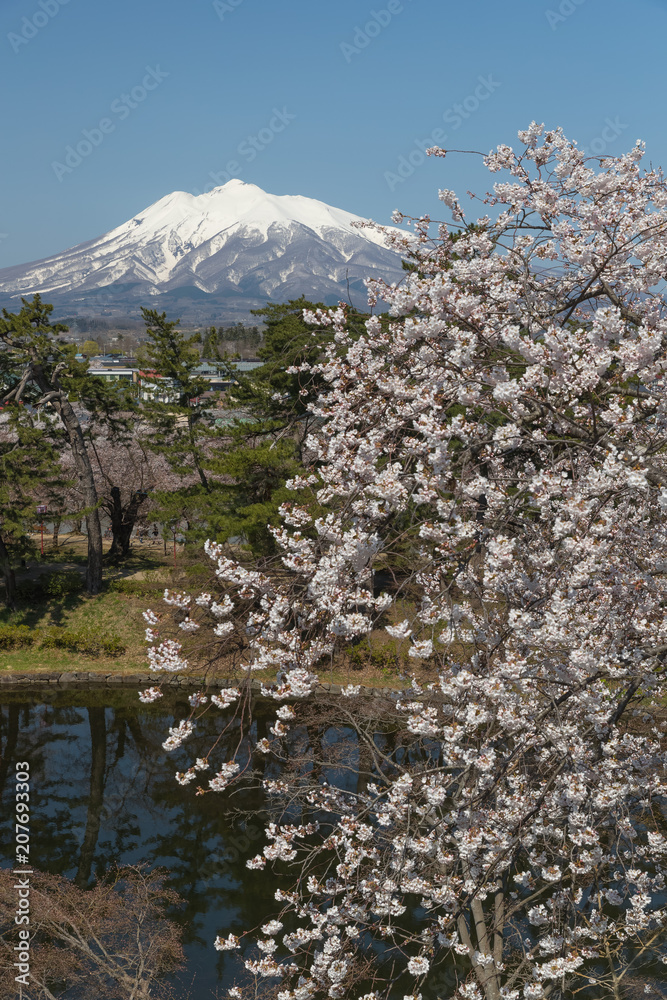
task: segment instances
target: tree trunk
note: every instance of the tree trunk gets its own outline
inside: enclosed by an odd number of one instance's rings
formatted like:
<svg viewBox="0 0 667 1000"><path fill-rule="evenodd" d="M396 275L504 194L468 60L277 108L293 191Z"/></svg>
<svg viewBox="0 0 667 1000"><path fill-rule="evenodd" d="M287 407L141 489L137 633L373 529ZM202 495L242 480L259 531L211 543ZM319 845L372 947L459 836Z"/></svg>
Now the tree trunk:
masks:
<svg viewBox="0 0 667 1000"><path fill-rule="evenodd" d="M52 540L54 549L58 548L59 531L62 520L60 517L54 517L53 524Z"/></svg>
<svg viewBox="0 0 667 1000"><path fill-rule="evenodd" d="M127 507L123 510L120 491L119 487L111 487L111 504L107 504L106 508L110 517L113 540L109 555L116 558L124 558L129 555L131 536L138 517L139 508L146 498L146 494L139 491L134 492Z"/></svg>
<svg viewBox="0 0 667 1000"><path fill-rule="evenodd" d="M4 792L5 785L7 778L10 762L14 759L19 733L19 719L20 705L11 703L8 707L8 723L4 748L0 756L0 792ZM0 725L0 736L2 729Z"/></svg>
<svg viewBox="0 0 667 1000"><path fill-rule="evenodd" d="M209 484L207 478L199 460L194 429L194 422L191 414L188 413L187 422L191 448L191 452L194 464L202 485L207 493L209 491ZM189 400L185 402L189 406Z"/></svg>
<svg viewBox="0 0 667 1000"><path fill-rule="evenodd" d="M110 492L111 502L104 505L109 516L112 535L112 543L109 552L110 557L115 558L120 556L123 548L121 538L123 523L123 515L120 491L119 487L112 487Z"/></svg>
<svg viewBox="0 0 667 1000"><path fill-rule="evenodd" d="M90 878L95 849L98 840L104 796L106 757L106 724L104 707L93 707L88 709L91 744L91 761L90 784L86 827L82 844L78 869L74 881L79 888L86 888Z"/></svg>
<svg viewBox="0 0 667 1000"><path fill-rule="evenodd" d="M48 400L57 412L67 432L87 513L86 518L88 538L88 560L86 576L86 587L89 594L93 595L100 592L102 580L102 559L103 555L102 536L98 507L98 499L91 462L86 448L80 423L69 400L65 391L59 388L57 376L54 380L56 388L50 384L40 365L35 365L33 369L36 380L41 390L49 396Z"/></svg>
<svg viewBox="0 0 667 1000"><path fill-rule="evenodd" d="M16 604L16 594L15 575L10 562L9 553L0 533L0 563L5 586L5 603L9 609L15 610Z"/></svg>

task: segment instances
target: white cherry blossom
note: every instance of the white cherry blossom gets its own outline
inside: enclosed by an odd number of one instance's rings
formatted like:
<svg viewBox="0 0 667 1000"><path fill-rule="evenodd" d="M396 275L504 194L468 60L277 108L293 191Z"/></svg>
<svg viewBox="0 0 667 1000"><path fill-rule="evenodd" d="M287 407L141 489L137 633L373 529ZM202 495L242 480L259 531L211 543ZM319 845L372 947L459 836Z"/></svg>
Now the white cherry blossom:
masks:
<svg viewBox="0 0 667 1000"><path fill-rule="evenodd" d="M241 674L263 673L262 695L279 702L326 698L319 677L358 640L388 634L401 671L423 671L400 696L354 699L351 684L330 715L358 741L347 763L351 785L335 786L335 765L282 776L300 731L283 705L267 737L252 738L240 696L238 718L260 772L273 809L300 806L324 822L308 834L287 819L267 825L267 844L246 866L259 870L270 862L297 877L279 890L295 970L277 963L266 924L262 958L245 960L251 975L283 978L282 1000L344 995L354 976L356 950L374 937L401 972L424 977L426 991L440 963L456 969L456 995L469 1000L538 1000L582 985L589 973L610 996L632 953L648 964L665 958L667 843L661 830L667 760L659 722L666 691L667 625L667 303L663 286L667 256L667 183L657 169L643 168L641 143L622 156L591 160L561 132L532 122L515 150L504 143L483 159L491 175L478 220L468 222L454 192L440 192L452 217L436 231L428 215L412 220L409 235L386 229L386 240L412 264L398 285L369 280L369 301L388 304L359 331L344 305L305 316L333 338L317 360L298 363L290 374L317 378L321 395L310 405L305 455L312 472L292 478L274 537L281 563L260 570L230 559L217 542L207 542L219 592L202 600L166 593L167 605L192 617L217 651L243 644ZM177 641L155 637L149 654L152 670L184 670L185 653ZM214 778L223 787L242 778L229 760ZM402 983L372 984L384 999ZM308 700L297 714L307 729ZM420 911L417 929L403 914ZM388 732L401 734L394 754ZM394 580L382 593L380 573Z"/></svg>

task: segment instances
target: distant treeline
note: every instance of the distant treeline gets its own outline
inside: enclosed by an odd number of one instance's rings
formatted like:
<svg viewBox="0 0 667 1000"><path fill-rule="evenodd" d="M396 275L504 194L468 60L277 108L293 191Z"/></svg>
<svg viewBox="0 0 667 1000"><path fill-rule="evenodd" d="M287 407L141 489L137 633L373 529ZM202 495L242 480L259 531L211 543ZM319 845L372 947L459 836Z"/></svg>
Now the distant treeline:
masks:
<svg viewBox="0 0 667 1000"><path fill-rule="evenodd" d="M111 321L97 317L75 316L73 317L64 317L58 321L69 327L70 331L74 333L103 333L120 330L143 331L143 324L141 320L128 317L117 317Z"/></svg>
<svg viewBox="0 0 667 1000"><path fill-rule="evenodd" d="M215 352L236 350L228 345L232 344L242 345L247 349L257 349L261 344L263 335L260 327L239 322L228 326L207 327L195 334L195 342L202 343L202 354L207 357L209 352L215 356ZM60 322L68 326L71 333L102 335L123 330L132 331L135 335L144 333L143 323L130 317L120 317L109 320L97 317L77 316L62 317Z"/></svg>
<svg viewBox="0 0 667 1000"><path fill-rule="evenodd" d="M201 343L202 356L206 358L215 358L224 353L231 353L255 351L261 346L263 338L263 332L257 325L247 326L240 322L230 326L210 327L195 336L195 341Z"/></svg>

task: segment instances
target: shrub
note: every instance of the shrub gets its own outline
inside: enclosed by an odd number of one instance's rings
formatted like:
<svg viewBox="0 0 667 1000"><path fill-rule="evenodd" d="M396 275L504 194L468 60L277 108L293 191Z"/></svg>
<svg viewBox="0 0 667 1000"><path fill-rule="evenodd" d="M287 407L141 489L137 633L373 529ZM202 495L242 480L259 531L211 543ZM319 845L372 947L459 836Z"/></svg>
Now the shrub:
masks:
<svg viewBox="0 0 667 1000"><path fill-rule="evenodd" d="M164 585L157 584L147 581L118 578L108 582L107 589L112 592L119 593L131 596L153 597L157 594L161 594L164 590Z"/></svg>
<svg viewBox="0 0 667 1000"><path fill-rule="evenodd" d="M196 562L185 567L185 574L187 577L195 579L200 578L208 578L212 575L211 566L200 562Z"/></svg>
<svg viewBox="0 0 667 1000"><path fill-rule="evenodd" d="M75 570L62 570L51 573L42 573L37 579L20 581L17 585L16 590L17 597L22 601L31 602L55 598L62 598L70 594L81 592L84 586L84 581L80 573Z"/></svg>
<svg viewBox="0 0 667 1000"><path fill-rule="evenodd" d="M398 647L395 640L389 641L380 646L371 647L369 640L365 637L351 647L347 653L350 664L355 669L362 669L368 665L378 669L396 668L402 660L399 656Z"/></svg>
<svg viewBox="0 0 667 1000"><path fill-rule="evenodd" d="M80 592L84 586L84 581L80 573L75 570L65 570L47 574L40 574L40 583L43 587L44 593L50 597L63 597L69 594Z"/></svg>
<svg viewBox="0 0 667 1000"><path fill-rule="evenodd" d="M25 625L0 625L0 649L10 649L23 648L37 644L44 649L56 648L96 656L102 655L113 656L123 655L126 648L119 637L113 634L93 635L88 631L52 626L46 629L33 629Z"/></svg>
<svg viewBox="0 0 667 1000"><path fill-rule="evenodd" d="M25 580L17 583L16 588L16 597L20 600L29 603L44 600L46 596L42 587L38 580Z"/></svg>
<svg viewBox="0 0 667 1000"><path fill-rule="evenodd" d="M9 649L26 647L32 645L37 639L36 630L31 629L25 625L0 625L0 649Z"/></svg>
<svg viewBox="0 0 667 1000"><path fill-rule="evenodd" d="M120 656L126 652L126 647L118 636L110 635L100 640L102 651L109 656Z"/></svg>
<svg viewBox="0 0 667 1000"><path fill-rule="evenodd" d="M125 647L119 637L115 635L93 635L87 631L79 629L68 629L55 626L43 631L41 635L41 648L57 648L95 656L103 654L110 656L117 656L125 652Z"/></svg>

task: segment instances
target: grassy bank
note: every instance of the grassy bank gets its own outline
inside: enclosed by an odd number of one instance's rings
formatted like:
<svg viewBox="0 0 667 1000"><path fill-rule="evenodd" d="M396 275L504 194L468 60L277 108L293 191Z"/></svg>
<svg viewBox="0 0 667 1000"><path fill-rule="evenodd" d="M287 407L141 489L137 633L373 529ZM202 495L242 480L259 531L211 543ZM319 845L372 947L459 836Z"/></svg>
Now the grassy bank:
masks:
<svg viewBox="0 0 667 1000"><path fill-rule="evenodd" d="M28 566L16 571L18 606L17 611L0 610L0 672L30 672L66 670L99 671L104 673L145 671L147 666L142 613L148 605L157 606L165 586L173 586L175 577L182 584L193 564L179 551L175 568L172 553L164 554L162 544L137 546L137 551L122 565L105 567L103 589L99 595L90 598L83 589L86 555L86 539L77 536L68 539L56 549L47 545L43 558L28 561ZM115 650L114 655L105 654L104 646Z"/></svg>
<svg viewBox="0 0 667 1000"><path fill-rule="evenodd" d="M0 610L0 673L26 673L80 671L106 674L147 672L144 611L148 607L159 609L164 588L183 589L205 588L212 575L210 564L177 550L175 566L172 549L165 554L162 545L136 546L132 556L120 566L105 566L103 591L95 597L89 597L82 588L86 559L84 538L78 536L55 549L47 546L44 556L16 574L20 597L17 611ZM344 685L350 683L373 687L401 687L397 666L399 650L383 631L372 637L372 646L365 640L340 664L322 671L322 680ZM115 655L106 655L101 647L105 644L116 649ZM410 661L410 672L418 665Z"/></svg>

